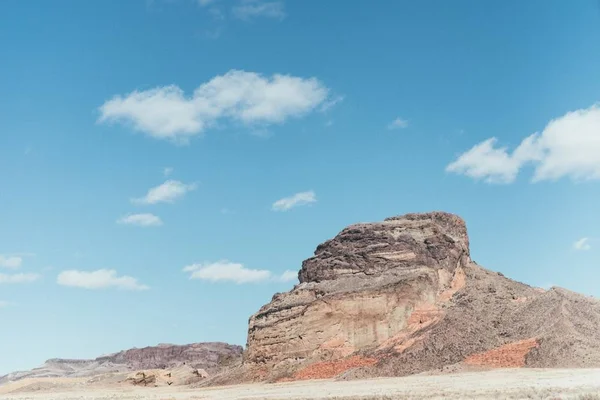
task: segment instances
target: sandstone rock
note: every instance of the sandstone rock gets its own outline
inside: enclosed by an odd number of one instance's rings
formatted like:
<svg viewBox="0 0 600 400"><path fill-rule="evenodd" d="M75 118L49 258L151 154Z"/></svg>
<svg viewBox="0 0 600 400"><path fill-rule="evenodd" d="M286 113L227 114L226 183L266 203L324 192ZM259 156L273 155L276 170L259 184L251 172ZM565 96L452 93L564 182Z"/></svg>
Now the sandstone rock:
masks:
<svg viewBox="0 0 600 400"><path fill-rule="evenodd" d="M394 346L406 332L435 322L443 316L442 306L464 283L464 268L470 263L468 238L464 221L458 217L450 214L438 212L427 214L412 214L402 217L389 218L380 223L358 224L345 229L333 239L318 246L314 256L305 261L299 274L300 282L291 292L279 294L250 319L246 364L257 369L267 365L270 375L284 374L296 366L313 362L347 357L356 352Z"/></svg>
<svg viewBox="0 0 600 400"><path fill-rule="evenodd" d="M217 343L198 343L186 345L180 345L162 344L158 346L127 350L89 360L50 359L41 367L28 371L16 372L0 377L0 384L7 382L28 378L57 377L84 377L110 373L141 370L175 368L185 364L188 368L197 370L209 375L217 374L226 368L241 363L243 348L239 346L216 342Z"/></svg>
<svg viewBox="0 0 600 400"><path fill-rule="evenodd" d="M595 327L600 326L600 302L558 289L546 292L511 280L500 274L483 269L470 259L469 240L464 220L454 215L440 212L393 217L377 223L366 223L349 226L332 239L318 246L314 256L303 262L299 275L299 283L291 292L277 294L250 319L243 372L239 372L236 379L273 380L339 376L343 378L402 375L438 369L443 366L463 363L468 356L472 360L506 360L495 362L499 367L521 365L561 367L574 366L600 366L600 333Z"/></svg>
<svg viewBox="0 0 600 400"><path fill-rule="evenodd" d="M96 361L101 362L106 362L114 364L123 364L132 369L171 368L185 363L186 364L197 369L202 369L210 374L215 373L220 370L225 366L229 366L240 360L242 351L241 346L231 345L224 343L194 343L196 344L182 345L161 344L154 347L147 347L139 349L132 349L106 356L97 358Z"/></svg>

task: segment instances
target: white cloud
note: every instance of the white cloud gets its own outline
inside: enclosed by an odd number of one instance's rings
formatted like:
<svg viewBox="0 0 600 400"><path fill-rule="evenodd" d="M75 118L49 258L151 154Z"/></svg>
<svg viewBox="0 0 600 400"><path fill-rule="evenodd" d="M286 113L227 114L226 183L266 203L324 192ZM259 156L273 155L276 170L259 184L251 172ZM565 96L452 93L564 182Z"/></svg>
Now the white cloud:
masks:
<svg viewBox="0 0 600 400"><path fill-rule="evenodd" d="M305 78L276 74L268 78L257 73L232 70L225 74L214 78L198 87L191 96L186 96L180 88L174 85L156 88L144 91L136 91L124 96L118 95L107 101L99 108L100 114L98 122L115 122L131 124L135 129L156 138L169 140L180 143L187 143L190 137L198 135L221 120L239 123L250 127L258 125L281 124L291 117L301 117L328 101L329 89L315 78Z"/></svg>
<svg viewBox="0 0 600 400"><path fill-rule="evenodd" d="M17 256L12 256L0 255L0 267L12 269L19 269L22 264L23 259L21 257Z"/></svg>
<svg viewBox="0 0 600 400"><path fill-rule="evenodd" d="M272 1L250 0L242 0L240 4L232 8L234 17L244 20L250 20L254 18L261 17L271 18L280 20L284 19L286 15L283 1Z"/></svg>
<svg viewBox="0 0 600 400"><path fill-rule="evenodd" d="M487 182L492 183L509 183L513 181L518 173L520 166L517 161L507 154L506 148L495 148L497 138L491 138L475 146L463 154L455 161L446 167L446 171L466 175L475 179L483 179Z"/></svg>
<svg viewBox="0 0 600 400"><path fill-rule="evenodd" d="M29 283L33 282L37 280L42 276L38 275L40 274L30 273L6 274L0 273L0 284L10 284Z"/></svg>
<svg viewBox="0 0 600 400"><path fill-rule="evenodd" d="M330 109L332 108L339 103L340 103L345 100L344 96L336 96L326 101L321 105L320 110L322 112L326 112Z"/></svg>
<svg viewBox="0 0 600 400"><path fill-rule="evenodd" d="M208 13L212 16L213 20L220 21L226 20L225 19L225 15L221 9L215 7L211 7L208 11ZM214 39L218 38L221 34L223 30L223 27L221 26L212 31L207 31L207 35L212 37Z"/></svg>
<svg viewBox="0 0 600 400"><path fill-rule="evenodd" d="M271 272L267 270L247 269L243 264L231 262L227 260L222 260L217 262L211 263L193 264L185 267L182 271L190 273L190 279L196 279L214 282L233 282L237 284L265 282L271 278Z"/></svg>
<svg viewBox="0 0 600 400"><path fill-rule="evenodd" d="M588 108L573 111L549 122L541 133L535 133L525 138L511 154L506 147L496 147L496 138L492 138L478 144L457 158L458 159L447 166L446 171L466 175L476 179L482 179L488 182L510 183L515 180L519 172L525 165L530 164L534 166L533 182L557 179L567 177L577 181L600 179L600 106L594 105Z"/></svg>
<svg viewBox="0 0 600 400"><path fill-rule="evenodd" d="M280 199L273 203L272 210L277 211L287 211L295 207L309 204L314 203L317 201L315 192L311 190L312 191L301 192L285 198Z"/></svg>
<svg viewBox="0 0 600 400"><path fill-rule="evenodd" d="M298 278L298 271L288 270L286 270L279 278L280 281L285 282L289 282L296 281Z"/></svg>
<svg viewBox="0 0 600 400"><path fill-rule="evenodd" d="M130 200L136 204L172 203L179 198L183 197L189 192L194 190L198 187L196 183L189 184L185 184L179 181L173 180L168 180L160 185L150 189L144 197Z"/></svg>
<svg viewBox="0 0 600 400"><path fill-rule="evenodd" d="M580 251L589 250L591 249L590 240L589 238L585 237L576 241L573 245L574 249Z"/></svg>
<svg viewBox="0 0 600 400"><path fill-rule="evenodd" d="M196 135L205 128L205 123L193 102L185 98L182 90L172 85L140 92L136 91L124 97L116 96L103 104L100 108L101 115L98 122L121 122L132 123L135 129L149 134L154 137L162 139L171 139L177 141L186 142L189 136Z"/></svg>
<svg viewBox="0 0 600 400"><path fill-rule="evenodd" d="M216 2L218 0L198 0L198 4L202 7L204 7L212 4Z"/></svg>
<svg viewBox="0 0 600 400"><path fill-rule="evenodd" d="M161 219L157 216L153 214L147 213L141 214L131 214L123 217L116 221L120 224L133 225L144 227L161 226L163 223Z"/></svg>
<svg viewBox="0 0 600 400"><path fill-rule="evenodd" d="M174 169L173 167L165 167L163 170L163 175L165 176L169 176L173 173Z"/></svg>
<svg viewBox="0 0 600 400"><path fill-rule="evenodd" d="M9 302L5 301L0 301L0 309L8 307L10 304Z"/></svg>
<svg viewBox="0 0 600 400"><path fill-rule="evenodd" d="M398 129L402 129L408 127L409 121L400 117L395 118L392 122L388 124L387 128L391 130Z"/></svg>
<svg viewBox="0 0 600 400"><path fill-rule="evenodd" d="M117 271L113 270L102 269L88 272L87 271L69 270L61 272L56 279L59 285L93 290L113 288L136 291L146 290L150 287L139 283L137 279L129 276L117 276Z"/></svg>
<svg viewBox="0 0 600 400"><path fill-rule="evenodd" d="M182 271L190 274L189 279L195 279L213 282L232 282L238 284L269 282L291 282L298 279L298 275L297 271L287 270L280 275L274 276L271 271L246 268L243 264L231 262L227 260L222 260L215 262L208 262L189 265L184 267Z"/></svg>

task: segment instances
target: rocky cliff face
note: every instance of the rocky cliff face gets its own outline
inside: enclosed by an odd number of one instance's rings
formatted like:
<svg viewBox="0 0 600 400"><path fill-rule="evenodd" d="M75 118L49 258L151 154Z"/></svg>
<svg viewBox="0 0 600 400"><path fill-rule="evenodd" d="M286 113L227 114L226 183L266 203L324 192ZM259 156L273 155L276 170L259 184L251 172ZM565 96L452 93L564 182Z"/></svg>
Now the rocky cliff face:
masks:
<svg viewBox="0 0 600 400"><path fill-rule="evenodd" d="M229 366L234 364L241 359L242 347L223 343L194 343L196 344L182 345L161 344L157 346L138 349L131 349L107 356L97 358L96 361L114 364L123 364L134 370L158 368L170 368L178 366L182 364L188 364L194 368L203 369L211 374L215 373L225 366Z"/></svg>
<svg viewBox="0 0 600 400"><path fill-rule="evenodd" d="M305 261L299 274L300 283L290 292L274 296L273 300L250 319L246 364L256 367L266 366L270 374L285 373L295 366L319 361L340 359L365 350L374 351L383 346L391 346L404 333L419 326L435 324L442 316L441 305L464 285L464 269L470 263L468 238L465 223L459 217L444 213L412 214L387 219L381 223L358 224L345 229L333 239L318 246L314 256Z"/></svg>
<svg viewBox="0 0 600 400"><path fill-rule="evenodd" d="M0 377L0 384L7 382L28 378L55 377L81 377L98 375L108 373L133 371L138 370L172 368L178 367L184 364L193 368L206 371L210 375L220 373L226 368L241 363L243 348L239 346L216 342L217 343L198 343L186 345L179 345L163 344L153 347L127 350L89 360L50 359L42 366L29 371L16 372Z"/></svg>
<svg viewBox="0 0 600 400"><path fill-rule="evenodd" d="M382 222L352 225L330 240L318 246L314 256L304 262L299 273L300 283L291 292L277 294L250 319L244 366L247 379L264 380L401 375L456 365L523 366L583 366L600 365L600 334L593 329L600 321L600 304L595 300L557 289L546 292L511 280L480 267L470 260L468 235L464 221L455 215L440 212L388 218Z"/></svg>

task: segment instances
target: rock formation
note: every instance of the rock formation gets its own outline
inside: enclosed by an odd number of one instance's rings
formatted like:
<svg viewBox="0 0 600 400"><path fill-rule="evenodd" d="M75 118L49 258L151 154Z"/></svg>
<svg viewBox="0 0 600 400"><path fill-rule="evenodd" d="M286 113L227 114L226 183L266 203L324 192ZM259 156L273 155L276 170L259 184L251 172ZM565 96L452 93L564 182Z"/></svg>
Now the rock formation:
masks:
<svg viewBox="0 0 600 400"><path fill-rule="evenodd" d="M498 273L485 270L471 260L466 225L458 216L440 212L388 218L382 222L351 225L332 239L318 246L314 256L303 262L299 275L299 283L291 292L277 294L250 319L244 369L245 379L272 380L339 377L344 378L410 374L456 365L511 367L520 366L559 367L600 366L600 303L596 300L556 288L546 291L513 281Z"/></svg>
<svg viewBox="0 0 600 400"><path fill-rule="evenodd" d="M234 364L239 361L243 350L241 346L231 345L224 343L197 343L186 345L160 344L154 347L147 347L139 349L131 349L110 355L97 358L96 361L101 362L108 362L114 364L123 364L135 370L158 368L172 368L182 364L186 364L194 368L202 369L210 374L214 374L225 366L229 366Z"/></svg>
<svg viewBox="0 0 600 400"><path fill-rule="evenodd" d="M31 371L14 373L0 378L0 383L30 377L87 376L118 372L132 385L186 385L199 386L248 381L275 381L322 378L349 379L382 376L398 376L429 371L498 367L600 367L600 301L558 288L543 290L508 279L501 274L484 269L471 260L466 224L459 216L441 212L391 217L381 222L357 224L346 228L334 238L318 246L314 256L303 262L299 275L299 283L289 292L277 294L249 320L247 348L242 360L242 348L221 343L205 343L183 346L167 345L129 350L91 360L49 360L41 367Z"/></svg>
<svg viewBox="0 0 600 400"><path fill-rule="evenodd" d="M0 384L7 382L28 378L57 377L84 377L110 373L156 369L171 369L186 365L188 369L203 371L210 375L220 373L226 368L241 363L243 348L239 346L216 342L217 343L199 343L184 345L161 344L154 347L137 348L123 351L89 360L50 359L42 366L29 371L16 372L0 377Z"/></svg>

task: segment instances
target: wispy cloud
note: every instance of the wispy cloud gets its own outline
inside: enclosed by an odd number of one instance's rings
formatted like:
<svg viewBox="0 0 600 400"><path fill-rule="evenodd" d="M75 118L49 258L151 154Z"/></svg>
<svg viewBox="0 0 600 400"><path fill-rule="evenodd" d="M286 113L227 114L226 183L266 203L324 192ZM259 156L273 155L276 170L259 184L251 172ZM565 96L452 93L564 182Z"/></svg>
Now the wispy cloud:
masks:
<svg viewBox="0 0 600 400"><path fill-rule="evenodd" d="M326 101L321 105L320 110L322 112L326 112L332 108L336 105L344 101L345 97L343 96L336 96Z"/></svg>
<svg viewBox="0 0 600 400"><path fill-rule="evenodd" d="M404 119L400 117L398 117L389 123L387 127L389 130L393 130L407 128L409 124L408 120Z"/></svg>
<svg viewBox="0 0 600 400"><path fill-rule="evenodd" d="M168 180L160 185L150 189L144 197L131 199L132 203L137 204L173 203L178 199L184 196L189 192L194 190L198 187L196 183L186 184L176 180Z"/></svg>
<svg viewBox="0 0 600 400"><path fill-rule="evenodd" d="M288 270L286 270L279 278L280 281L284 282L288 282L297 281L298 279L298 271Z"/></svg>
<svg viewBox="0 0 600 400"><path fill-rule="evenodd" d="M591 249L590 240L587 236L576 241L573 245L574 250L583 251L589 250Z"/></svg>
<svg viewBox="0 0 600 400"><path fill-rule="evenodd" d="M73 287L92 290L107 289L113 288L125 290L140 291L149 289L149 287L138 282L138 279L128 276L118 276L115 270L102 269L94 271L89 271L69 270L61 272L57 278L57 284L64 286Z"/></svg>
<svg viewBox="0 0 600 400"><path fill-rule="evenodd" d="M163 175L166 177L170 176L174 171L174 168L172 167L165 167L163 170Z"/></svg>
<svg viewBox="0 0 600 400"><path fill-rule="evenodd" d="M143 213L141 214L131 214L123 217L117 220L117 223L122 224L129 225L133 225L143 227L152 227L164 225L160 217L150 213Z"/></svg>
<svg viewBox="0 0 600 400"><path fill-rule="evenodd" d="M217 2L219 0L197 0L199 5L202 7L205 7L213 4Z"/></svg>
<svg viewBox="0 0 600 400"><path fill-rule="evenodd" d="M224 31L224 27L216 27L218 28L210 29L204 31L203 36L204 38L212 40L215 40L220 38Z"/></svg>
<svg viewBox="0 0 600 400"><path fill-rule="evenodd" d="M11 304L9 302L5 301L0 301L0 309L2 309L7 307Z"/></svg>
<svg viewBox="0 0 600 400"><path fill-rule="evenodd" d="M23 259L19 256L0 255L0 267L4 268L13 269L17 269L21 267Z"/></svg>
<svg viewBox="0 0 600 400"><path fill-rule="evenodd" d="M142 91L135 91L124 96L116 96L106 102L99 108L100 114L98 122L111 122L131 124L134 129L155 138L168 140L178 143L187 143L191 137L198 135L220 122L229 122L239 123L251 127L263 127L274 124L281 124L290 118L303 116L323 104L328 98L330 90L315 78L305 78L276 74L270 77L265 77L257 73L234 70L214 78L198 87L191 96L187 97L179 87L173 85Z"/></svg>
<svg viewBox="0 0 600 400"><path fill-rule="evenodd" d="M548 180L555 180L566 177L579 181L600 179L600 116L600 106L594 105L586 109L580 109L566 114L549 122L541 133L535 133L527 137L511 152L505 147L498 146L495 136L476 145L461 155L446 167L446 171L463 175L490 183L512 183L524 166L531 164L534 168L533 182Z"/></svg>
<svg viewBox="0 0 600 400"><path fill-rule="evenodd" d="M221 21L225 20L225 15L221 9L215 7L211 7L208 11L208 13L212 16L213 20L217 21Z"/></svg>
<svg viewBox="0 0 600 400"><path fill-rule="evenodd" d="M39 274L32 273L28 273L8 274L0 273L0 284L12 284L29 283L33 282L37 280L41 277Z"/></svg>
<svg viewBox="0 0 600 400"><path fill-rule="evenodd" d="M212 263L194 264L184 267L183 272L190 273L190 279L196 279L214 282L233 282L238 284L263 282L269 280L271 276L271 272L267 270L247 269L243 264L231 262L227 260L222 260Z"/></svg>
<svg viewBox="0 0 600 400"><path fill-rule="evenodd" d="M221 260L216 262L208 262L190 265L183 268L183 272L190 274L188 279L195 280L202 280L212 282L229 282L237 284L243 284L267 282L290 282L297 279L297 272L286 270L282 275L275 275L269 270L250 269L239 263L232 262L227 260Z"/></svg>
<svg viewBox="0 0 600 400"><path fill-rule="evenodd" d="M309 204L317 202L315 191L309 191L297 193L291 196L280 199L273 203L272 208L273 211L287 211L295 207Z"/></svg>
<svg viewBox="0 0 600 400"><path fill-rule="evenodd" d="M285 6L283 1L272 1L250 0L242 0L239 4L233 7L232 12L235 17L246 21L261 17L282 20L286 17Z"/></svg>

